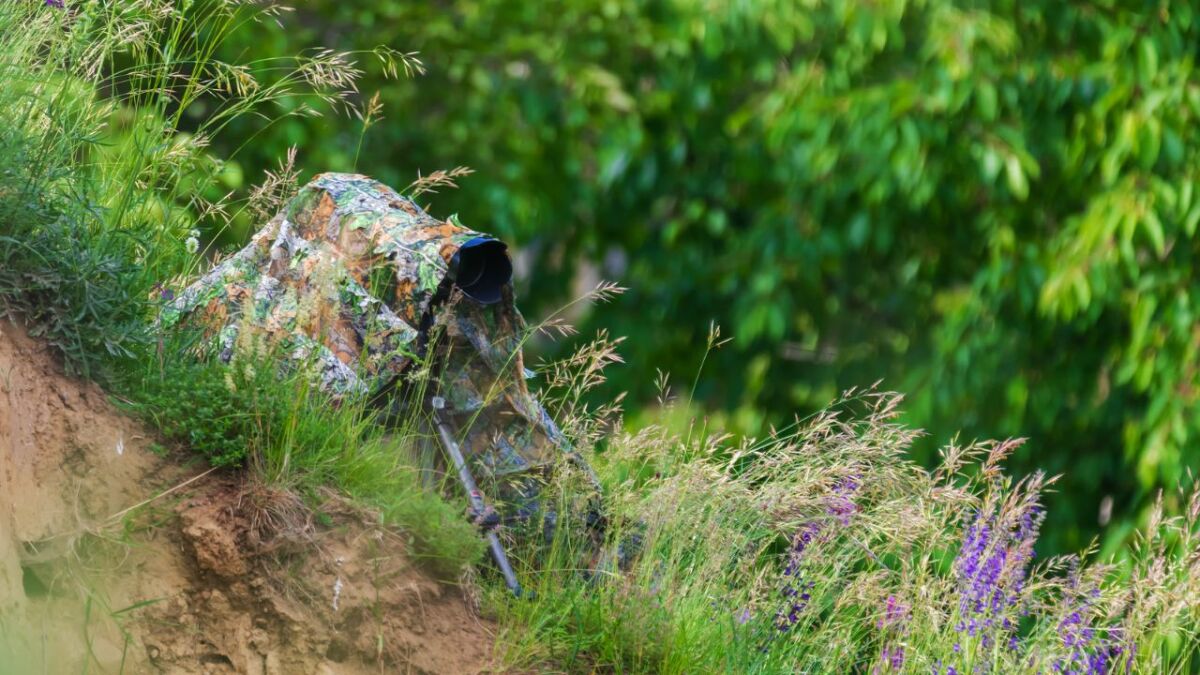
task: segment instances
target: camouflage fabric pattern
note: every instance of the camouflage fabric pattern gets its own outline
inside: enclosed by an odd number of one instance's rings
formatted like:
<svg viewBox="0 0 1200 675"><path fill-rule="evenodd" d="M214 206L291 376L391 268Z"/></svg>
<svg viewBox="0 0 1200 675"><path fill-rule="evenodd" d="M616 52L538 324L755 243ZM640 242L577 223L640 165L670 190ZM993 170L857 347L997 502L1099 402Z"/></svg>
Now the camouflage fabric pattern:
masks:
<svg viewBox="0 0 1200 675"><path fill-rule="evenodd" d="M464 243L481 236L454 221L438 221L393 189L365 176L329 173L317 176L239 252L219 264L183 292L163 311L160 323L167 328L186 322L203 327L225 363L248 344L264 343L278 349L291 364L311 369L323 389L338 396L378 394L403 383L416 360L427 357L440 375L439 393L450 402L449 418L458 428L463 450L495 480L536 473L554 463L565 446L559 430L525 385L521 346L525 325L514 304L511 284L506 284L499 303L483 306L460 293L449 277L452 258Z"/></svg>
<svg viewBox="0 0 1200 675"><path fill-rule="evenodd" d="M512 307L511 291L505 290L505 301L496 305L484 306L464 298L457 299L452 311L443 314L446 335L439 341L437 351L441 354L444 365L440 390L449 403L450 417L463 433L463 447L476 454L489 475L497 478L529 471L552 464L558 449L566 450L567 444L553 421L525 385L520 339L525 331L518 313L505 310ZM487 447L487 452L476 452Z"/></svg>

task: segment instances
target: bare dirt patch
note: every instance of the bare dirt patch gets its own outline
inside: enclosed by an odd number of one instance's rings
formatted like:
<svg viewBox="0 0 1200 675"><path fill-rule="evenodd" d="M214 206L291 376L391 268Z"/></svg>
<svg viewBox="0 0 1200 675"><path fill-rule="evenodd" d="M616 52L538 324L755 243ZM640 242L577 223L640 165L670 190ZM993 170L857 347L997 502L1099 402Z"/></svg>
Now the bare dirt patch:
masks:
<svg viewBox="0 0 1200 675"><path fill-rule="evenodd" d="M97 387L65 377L47 350L9 323L0 323L0 673L50 672L201 673L477 673L491 670L494 625L478 617L460 589L438 582L410 561L404 534L381 526L333 497L318 520L292 496L245 483L240 475L207 474L150 453L152 434L115 410Z"/></svg>

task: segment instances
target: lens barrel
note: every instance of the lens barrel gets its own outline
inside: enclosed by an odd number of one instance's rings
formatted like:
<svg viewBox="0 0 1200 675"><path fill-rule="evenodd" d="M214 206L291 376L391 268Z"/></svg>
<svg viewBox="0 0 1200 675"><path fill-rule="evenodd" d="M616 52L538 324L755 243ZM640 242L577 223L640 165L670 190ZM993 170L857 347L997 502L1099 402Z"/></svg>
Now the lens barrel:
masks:
<svg viewBox="0 0 1200 675"><path fill-rule="evenodd" d="M454 282L467 296L483 304L493 304L501 300L501 290L512 278L512 264L506 252L507 246L501 241L488 237L477 237L463 244L452 258L451 265Z"/></svg>

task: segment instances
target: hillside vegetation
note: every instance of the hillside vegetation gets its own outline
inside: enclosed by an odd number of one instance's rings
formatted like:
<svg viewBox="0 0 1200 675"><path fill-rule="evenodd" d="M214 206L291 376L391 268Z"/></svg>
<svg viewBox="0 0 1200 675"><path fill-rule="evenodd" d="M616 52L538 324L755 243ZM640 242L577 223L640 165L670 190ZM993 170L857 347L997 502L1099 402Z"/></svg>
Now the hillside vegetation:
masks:
<svg viewBox="0 0 1200 675"><path fill-rule="evenodd" d="M360 92L364 78L414 78L430 66L393 35L360 51L277 52L258 58L240 42L298 18L273 6L230 2L16 2L0 8L3 97L0 101L0 310L54 349L72 373L94 380L174 447L221 468L327 526L345 503L410 538L411 553L441 578L456 581L500 627L494 648L501 668L590 672L1192 672L1200 610L1200 494L1189 484L1153 493L1140 528L1129 502L1116 506L1129 531L1100 556L1094 547L1048 558L1043 540L1077 515L1052 474L1004 471L1022 442L945 443L927 468L911 455L923 434L903 421L900 395L848 386L754 352L790 339L789 322L822 327L807 352L823 353L827 317L862 325L838 331L836 350L868 355L879 346L855 346L855 334L931 350L911 379L920 415L961 416L964 427L1005 412L980 393L1004 386L1008 403L1056 417L1064 437L1112 430L1031 398L1033 375L1005 369L1001 344L1087 365L1132 363L1129 378L1113 371L1105 396L1149 399L1118 411L1127 444L1156 453L1145 486L1181 478L1190 399L1179 395L1189 360L1138 365L1150 328L1164 346L1188 331L1186 285L1188 218L1161 217L1140 199L1107 230L1112 206L1074 216L1095 176L1053 166L1041 153L1100 169L1106 190L1169 190L1186 215L1184 188L1155 175L1186 167L1188 127L1133 123L1130 139L1108 135L1109 112L1176 82L1185 100L1191 85L1173 79L1169 48L1182 50L1187 15L1138 19L1117 8L1042 18L1008 6L1011 19L941 3L834 3L812 10L764 4L760 14L698 14L686 3L640 14L616 2L597 9L599 22L566 13L513 14L512 22L575 19L591 41L562 30L562 54L633 43L632 56L689 64L681 79L693 117L679 116L653 79L633 96L612 73L563 61L585 104L621 113L573 133L614 139L614 155L594 164L538 153L541 170L607 186L602 194L567 191L585 229L563 228L592 254L623 241L632 297L592 310L630 328L628 340L602 332L538 368L539 395L602 479L608 525L599 548L577 517L580 476L565 463L545 493L560 519L551 542L529 535L508 541L530 595L513 599L486 562L461 498L425 489L416 469L417 423L384 417L368 400L335 404L300 374L280 378L268 353L244 351L228 367L207 361L192 335L156 331L158 311L231 241L273 213L295 188L300 166L334 170L347 160L314 141L301 156L272 146L271 134L313 117L356 119L355 153L374 153L380 100ZM1108 88L1096 127L1020 126L1024 111L1054 109L1077 94L1027 73L1022 39L1059 44L1058 27L1068 24L1120 74L1123 44L1140 55L1128 89ZM660 172L671 181L700 181L656 206L666 226L598 229L595 213L641 209ZM729 345L717 326L661 339L667 313L696 311L684 299L730 310L739 339ZM447 49L451 85L403 84L445 102L489 81ZM834 258L809 266L811 252L844 245L857 270L886 274L852 289L825 277ZM390 153L392 170L425 174L415 181L385 176L412 196L448 188L465 172L434 174ZM712 101L729 95L698 77L740 68L742 113L711 121ZM698 414L723 391L739 392L757 433L730 435L726 416ZM651 385L626 417L620 396L605 396L606 377L627 354L626 372ZM876 331L876 306L860 298L890 297L887 311L957 347L940 353L920 330ZM1126 309L1147 327L1136 340L1064 352L1078 341L1109 339L1104 320L1123 324ZM518 88L493 100L521 101L521 81L555 83L533 61L498 60ZM526 216L462 209L464 223L505 234ZM268 172L245 194L238 156L276 151ZM1035 258L1061 278L1025 288L1011 256ZM490 126L475 118L446 126L441 136L486 145ZM1091 390L1067 387L1083 370L1046 389L1075 412ZM892 149L882 163L824 146L834 140ZM1053 322L1029 330L997 308L1011 302ZM396 16L387 25L444 37L448 25ZM983 387L929 375L975 362ZM974 241L950 264L934 243L948 234ZM559 312L533 324L531 333L571 335ZM747 165L743 183L703 182L698 167L738 174ZM1055 194L1065 212L1024 208L1042 189ZM837 308L781 293L783 281L809 288ZM635 105L661 105L642 127L624 127ZM1065 54L1047 58L1046 73L1076 73ZM520 173L479 161L479 173L514 181ZM1153 413L1166 415L1171 444L1157 443ZM427 122L395 115L388 128L420 131ZM965 211L984 213L994 231L965 225ZM712 253L729 238L745 265ZM680 144L667 118L702 136ZM1175 299L1147 309L1138 304L1153 291ZM981 331L975 344L953 327L1001 325ZM531 161L533 144L511 148L511 161ZM788 89L754 90L782 72ZM646 270L672 268L677 290ZM549 257L569 261L571 248L546 244ZM966 53L990 76L959 70ZM837 115L803 116L813 99ZM1051 346L1009 342L1008 329ZM606 284L582 300L615 299ZM1036 248L1076 256L1074 268ZM651 30L671 17L680 35ZM468 14L488 30L484 3ZM750 128L767 145L742 148ZM567 100L554 114L581 120ZM1112 24L1125 42L1092 30ZM620 154L627 139L647 155ZM1048 424L1021 413L1013 423Z"/></svg>

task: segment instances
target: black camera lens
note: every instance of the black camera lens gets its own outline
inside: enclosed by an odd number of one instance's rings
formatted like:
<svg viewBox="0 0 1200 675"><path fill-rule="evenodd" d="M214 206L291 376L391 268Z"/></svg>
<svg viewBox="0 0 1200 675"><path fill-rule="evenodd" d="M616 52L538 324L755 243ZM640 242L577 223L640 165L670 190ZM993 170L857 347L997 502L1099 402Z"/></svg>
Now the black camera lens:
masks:
<svg viewBox="0 0 1200 675"><path fill-rule="evenodd" d="M469 297L483 304L493 304L500 301L502 287L512 279L512 264L506 252L507 246L498 240L486 237L478 237L463 244L455 254L452 263L455 284Z"/></svg>

